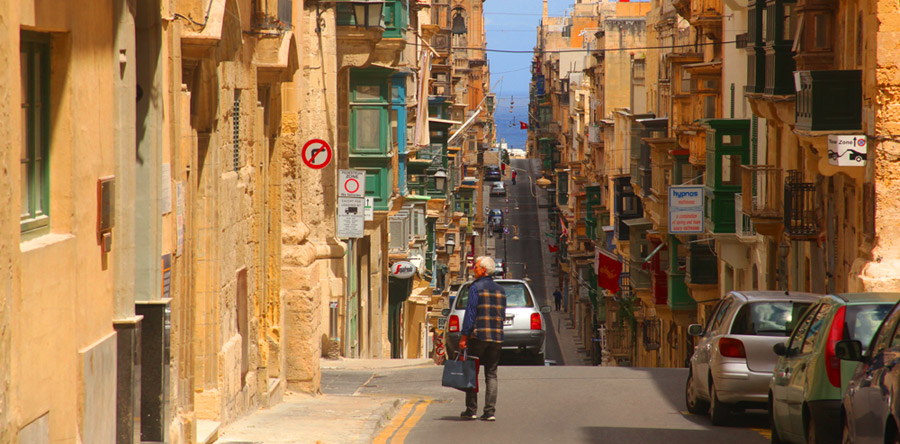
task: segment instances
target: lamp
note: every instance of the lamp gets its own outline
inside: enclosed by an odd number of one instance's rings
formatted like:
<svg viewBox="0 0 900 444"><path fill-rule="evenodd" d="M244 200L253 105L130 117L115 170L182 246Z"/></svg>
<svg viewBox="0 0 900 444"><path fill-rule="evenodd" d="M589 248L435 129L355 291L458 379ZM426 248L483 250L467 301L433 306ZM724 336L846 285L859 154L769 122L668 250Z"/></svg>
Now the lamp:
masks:
<svg viewBox="0 0 900 444"><path fill-rule="evenodd" d="M453 234L448 234L445 243L445 248L447 252L448 255L452 255L455 249L456 244L455 241L455 235Z"/></svg>
<svg viewBox="0 0 900 444"><path fill-rule="evenodd" d="M446 173L443 169L439 169L434 173L432 177L434 178L436 188L441 191L444 191L448 175Z"/></svg>
<svg viewBox="0 0 900 444"><path fill-rule="evenodd" d="M551 186L552 182L544 177L542 175L542 177L538 179L535 181L538 186L542 188L547 188L550 184Z"/></svg>
<svg viewBox="0 0 900 444"><path fill-rule="evenodd" d="M364 27L368 28L379 27L384 27L383 20L383 14L384 0L355 0L350 3L352 3L355 21L357 27Z"/></svg>

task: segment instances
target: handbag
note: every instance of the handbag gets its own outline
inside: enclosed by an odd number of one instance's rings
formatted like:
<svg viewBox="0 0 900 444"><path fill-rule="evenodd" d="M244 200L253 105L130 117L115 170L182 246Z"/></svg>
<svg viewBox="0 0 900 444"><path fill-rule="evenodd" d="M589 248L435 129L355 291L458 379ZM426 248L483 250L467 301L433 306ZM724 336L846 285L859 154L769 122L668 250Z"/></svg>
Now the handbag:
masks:
<svg viewBox="0 0 900 444"><path fill-rule="evenodd" d="M471 391L478 392L478 379L479 359L476 357L469 357L465 349L462 355L457 354L457 358L445 361L442 378L442 386L453 388L463 391Z"/></svg>

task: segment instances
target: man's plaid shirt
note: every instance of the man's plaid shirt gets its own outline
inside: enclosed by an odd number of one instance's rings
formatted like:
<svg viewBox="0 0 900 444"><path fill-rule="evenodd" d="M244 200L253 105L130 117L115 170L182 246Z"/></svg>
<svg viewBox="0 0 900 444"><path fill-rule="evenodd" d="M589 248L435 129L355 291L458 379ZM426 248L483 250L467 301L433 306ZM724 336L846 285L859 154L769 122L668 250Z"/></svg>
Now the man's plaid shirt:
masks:
<svg viewBox="0 0 900 444"><path fill-rule="evenodd" d="M475 280L469 288L467 306L461 334L476 338L488 342L503 342L503 325L505 317L506 303L506 297L504 288L493 281L491 277L486 276Z"/></svg>

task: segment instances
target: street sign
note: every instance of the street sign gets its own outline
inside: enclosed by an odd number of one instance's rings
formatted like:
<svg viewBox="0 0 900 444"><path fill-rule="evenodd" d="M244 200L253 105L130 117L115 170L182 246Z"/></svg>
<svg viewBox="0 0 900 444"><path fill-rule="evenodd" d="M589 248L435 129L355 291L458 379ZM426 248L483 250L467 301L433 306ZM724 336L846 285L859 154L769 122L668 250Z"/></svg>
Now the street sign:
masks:
<svg viewBox="0 0 900 444"><path fill-rule="evenodd" d="M346 239L349 238L362 238L364 235L364 227L365 223L364 216L364 211L365 199L353 197L338 197L337 214L337 237Z"/></svg>
<svg viewBox="0 0 900 444"><path fill-rule="evenodd" d="M374 197L365 197L365 221L374 221Z"/></svg>
<svg viewBox="0 0 900 444"><path fill-rule="evenodd" d="M365 190L366 186L365 181L365 170L345 169L341 169L339 172L339 178L338 197L354 197L361 198L365 197Z"/></svg>
<svg viewBox="0 0 900 444"><path fill-rule="evenodd" d="M669 186L669 233L674 234L701 234L704 230L703 222L704 190L703 186L689 185Z"/></svg>
<svg viewBox="0 0 900 444"><path fill-rule="evenodd" d="M310 139L303 147L301 154L302 161L310 168L315 169L321 169L329 164L333 156L332 149L328 143L320 139Z"/></svg>
<svg viewBox="0 0 900 444"><path fill-rule="evenodd" d="M833 166L865 166L867 158L867 140L865 135L828 135L827 140L829 164Z"/></svg>

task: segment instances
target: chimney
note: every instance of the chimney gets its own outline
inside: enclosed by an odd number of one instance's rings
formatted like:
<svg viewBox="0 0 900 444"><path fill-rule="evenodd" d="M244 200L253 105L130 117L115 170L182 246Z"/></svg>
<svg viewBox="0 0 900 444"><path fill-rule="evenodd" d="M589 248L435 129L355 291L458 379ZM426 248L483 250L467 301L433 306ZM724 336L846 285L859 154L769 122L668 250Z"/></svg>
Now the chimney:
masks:
<svg viewBox="0 0 900 444"><path fill-rule="evenodd" d="M546 25L547 24L548 12L548 0L543 0L543 7L542 24Z"/></svg>

